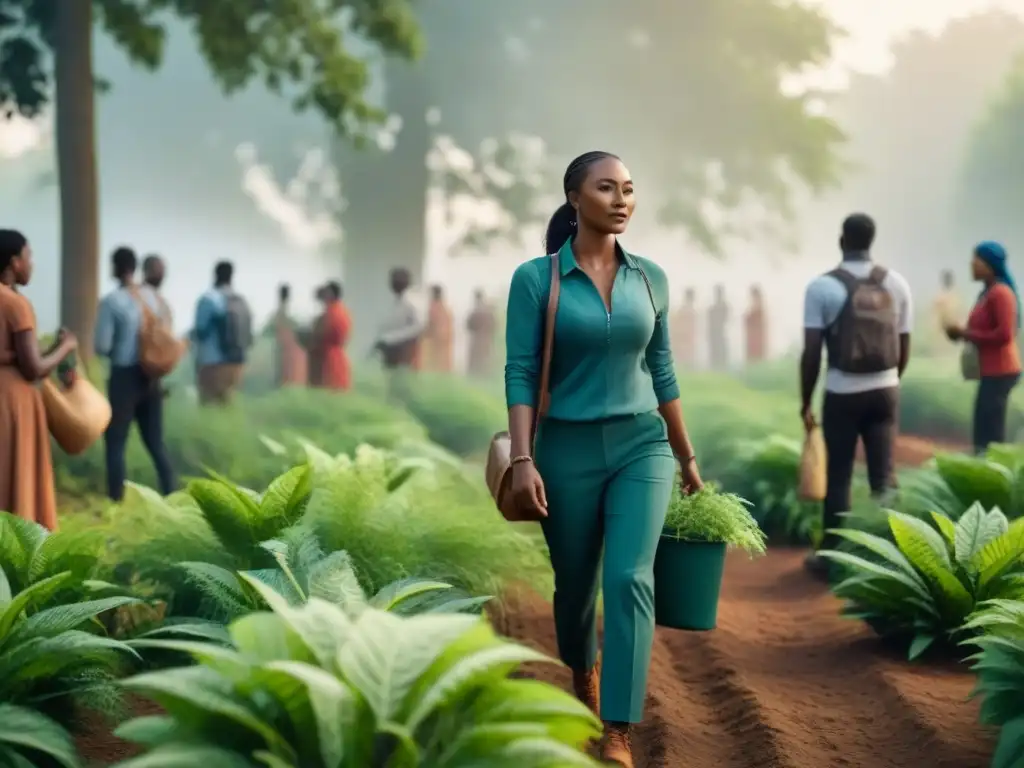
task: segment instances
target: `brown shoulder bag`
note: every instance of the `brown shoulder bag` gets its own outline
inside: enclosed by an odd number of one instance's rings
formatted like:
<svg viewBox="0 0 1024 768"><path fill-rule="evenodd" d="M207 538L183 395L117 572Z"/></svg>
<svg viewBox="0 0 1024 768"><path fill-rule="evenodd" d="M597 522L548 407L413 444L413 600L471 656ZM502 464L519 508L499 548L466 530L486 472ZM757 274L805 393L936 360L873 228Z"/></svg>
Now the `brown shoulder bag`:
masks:
<svg viewBox="0 0 1024 768"><path fill-rule="evenodd" d="M186 352L184 343L174 335L172 329L163 322L150 308L138 290L133 288L130 293L141 311L141 320L138 341L138 349L139 361L146 375L153 379L160 379L172 372Z"/></svg>
<svg viewBox="0 0 1024 768"><path fill-rule="evenodd" d="M510 491L512 472L511 438L508 431L501 431L492 438L488 455L485 473L487 485L498 509L504 518L510 522L535 521L541 519L534 510L523 510L515 502ZM541 359L541 366L534 423L531 433L531 455L540 421L547 414L550 398L550 378L556 316L560 289L560 275L557 253L550 256L551 270L550 286L546 312Z"/></svg>

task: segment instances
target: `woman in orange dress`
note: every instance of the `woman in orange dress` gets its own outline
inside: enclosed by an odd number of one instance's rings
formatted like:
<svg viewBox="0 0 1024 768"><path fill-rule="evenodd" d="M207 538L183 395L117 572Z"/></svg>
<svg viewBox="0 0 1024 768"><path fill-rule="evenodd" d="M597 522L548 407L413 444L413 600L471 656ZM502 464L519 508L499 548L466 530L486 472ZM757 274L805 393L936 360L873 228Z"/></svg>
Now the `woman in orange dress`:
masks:
<svg viewBox="0 0 1024 768"><path fill-rule="evenodd" d="M340 283L332 281L325 286L326 304L323 320L321 342L322 357L321 362L321 386L326 389L347 390L351 387L351 372L350 363L344 348L348 342L351 329L351 320L347 309L342 301L342 289Z"/></svg>
<svg viewBox="0 0 1024 768"><path fill-rule="evenodd" d="M49 376L65 358L77 349L77 340L72 334L62 329L54 346L44 354L38 347L34 311L29 301L16 290L30 282L33 266L31 250L24 236L14 230L0 230L0 509L56 531L57 523L54 477L46 416L40 391L35 384Z"/></svg>
<svg viewBox="0 0 1024 768"><path fill-rule="evenodd" d="M451 312L445 304L443 288L436 285L431 288L431 301L429 305L427 327L423 337L422 350L422 370L448 373L452 371L453 343L453 321Z"/></svg>

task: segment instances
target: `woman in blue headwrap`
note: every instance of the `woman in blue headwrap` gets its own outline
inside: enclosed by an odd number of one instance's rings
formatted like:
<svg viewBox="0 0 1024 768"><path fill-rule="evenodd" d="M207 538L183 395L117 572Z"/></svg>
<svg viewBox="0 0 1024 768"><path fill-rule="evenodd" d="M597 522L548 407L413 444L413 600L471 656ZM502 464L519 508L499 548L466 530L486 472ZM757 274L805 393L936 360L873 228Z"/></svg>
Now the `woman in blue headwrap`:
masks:
<svg viewBox="0 0 1024 768"><path fill-rule="evenodd" d="M989 241L980 244L973 250L972 273L974 279L983 283L983 288L970 314L966 328L954 327L947 328L948 338L972 344L977 348L980 378L974 410L973 439L975 450L981 454L991 443L1005 442L1009 395L1020 379L1021 359L1016 337L1021 326L1022 308L1017 286L1007 263L1007 253L1001 244Z"/></svg>

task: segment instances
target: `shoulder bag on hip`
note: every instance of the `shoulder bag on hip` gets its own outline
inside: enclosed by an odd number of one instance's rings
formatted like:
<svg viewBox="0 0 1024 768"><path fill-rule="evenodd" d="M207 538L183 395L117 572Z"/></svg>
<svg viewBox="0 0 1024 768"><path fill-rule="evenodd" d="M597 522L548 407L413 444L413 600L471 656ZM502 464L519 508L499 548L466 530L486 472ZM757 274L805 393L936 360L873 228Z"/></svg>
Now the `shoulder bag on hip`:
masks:
<svg viewBox="0 0 1024 768"><path fill-rule="evenodd" d="M536 521L541 518L532 510L523 510L515 502L510 491L512 472L511 438L507 430L496 434L491 440L485 472L485 477L488 487L498 509L504 518L510 522ZM541 365L534 422L532 428L530 441L532 454L538 428L541 420L546 415L550 400L550 378L556 316L560 290L560 277L558 256L556 252L550 256L551 274L549 294L546 311L541 359Z"/></svg>

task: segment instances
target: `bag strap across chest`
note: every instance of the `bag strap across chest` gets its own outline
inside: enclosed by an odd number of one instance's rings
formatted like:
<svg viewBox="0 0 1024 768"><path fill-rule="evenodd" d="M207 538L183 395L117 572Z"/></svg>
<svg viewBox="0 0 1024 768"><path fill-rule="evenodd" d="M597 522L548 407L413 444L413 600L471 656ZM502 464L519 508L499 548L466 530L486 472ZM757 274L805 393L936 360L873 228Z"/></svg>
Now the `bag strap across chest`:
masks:
<svg viewBox="0 0 1024 768"><path fill-rule="evenodd" d="M532 446L541 420L546 416L550 403L550 381L556 319L561 285L558 252L549 256L551 275L545 317L541 356L541 363L537 399L538 406L536 410L531 438Z"/></svg>

